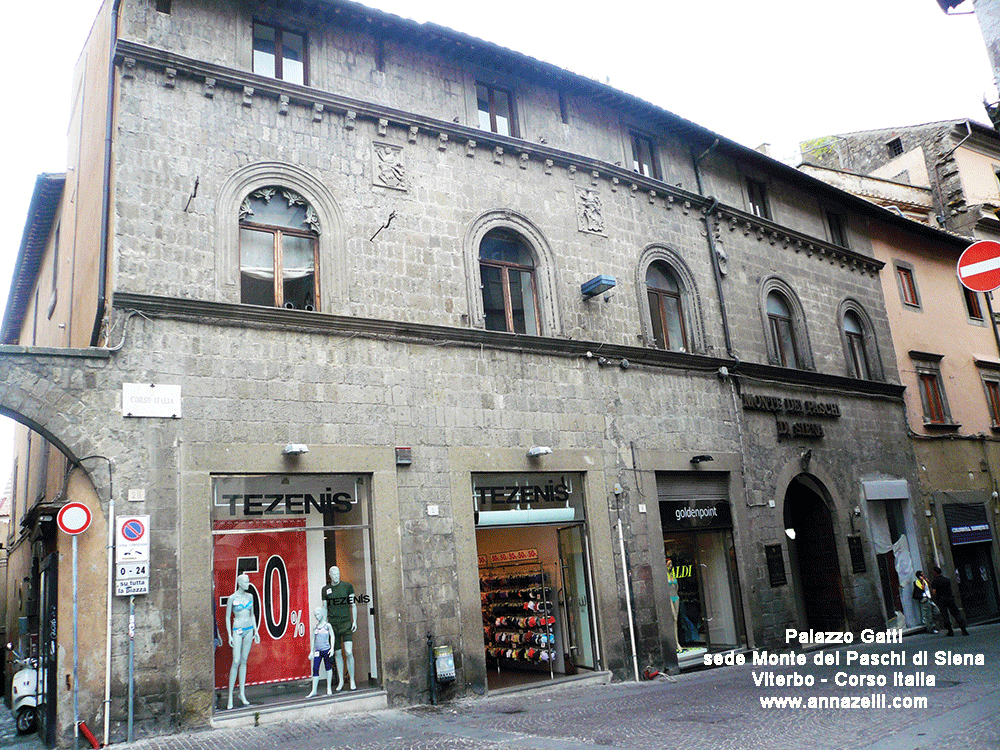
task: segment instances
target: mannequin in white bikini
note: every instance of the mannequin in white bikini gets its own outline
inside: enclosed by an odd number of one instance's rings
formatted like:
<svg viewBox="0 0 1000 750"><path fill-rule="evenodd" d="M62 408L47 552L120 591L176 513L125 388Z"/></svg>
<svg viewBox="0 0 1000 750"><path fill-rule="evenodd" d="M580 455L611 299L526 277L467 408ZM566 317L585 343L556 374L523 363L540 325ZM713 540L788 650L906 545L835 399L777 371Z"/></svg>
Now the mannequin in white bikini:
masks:
<svg viewBox="0 0 1000 750"><path fill-rule="evenodd" d="M239 697L244 706L250 705L245 695L245 687L247 663L252 644L260 642L253 606L253 598L249 592L249 577L244 573L236 578L237 588L228 600L226 610L226 625L233 656L229 679L228 703L227 708L233 709L233 689L238 675L239 677Z"/></svg>

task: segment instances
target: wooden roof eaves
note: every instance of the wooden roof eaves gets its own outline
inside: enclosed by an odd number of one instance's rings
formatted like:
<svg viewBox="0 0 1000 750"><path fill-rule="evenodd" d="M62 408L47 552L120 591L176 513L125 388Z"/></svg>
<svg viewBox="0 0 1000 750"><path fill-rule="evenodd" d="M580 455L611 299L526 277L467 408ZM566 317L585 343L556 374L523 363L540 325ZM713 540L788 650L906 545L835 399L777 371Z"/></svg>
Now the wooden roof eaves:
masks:
<svg viewBox="0 0 1000 750"><path fill-rule="evenodd" d="M6 308L0 329L0 344L16 343L38 274L65 184L65 174L42 173L37 177L23 232L20 246L13 270Z"/></svg>

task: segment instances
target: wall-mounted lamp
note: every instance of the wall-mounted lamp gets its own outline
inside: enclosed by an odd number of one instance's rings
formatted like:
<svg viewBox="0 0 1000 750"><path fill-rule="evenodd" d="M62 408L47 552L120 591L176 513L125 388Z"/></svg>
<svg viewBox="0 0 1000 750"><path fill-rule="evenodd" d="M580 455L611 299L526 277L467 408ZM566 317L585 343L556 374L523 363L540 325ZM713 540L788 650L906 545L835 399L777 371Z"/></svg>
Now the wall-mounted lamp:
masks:
<svg viewBox="0 0 1000 750"><path fill-rule="evenodd" d="M309 452L308 446L304 444L290 443L283 448L282 454L286 456L298 456L303 454Z"/></svg>
<svg viewBox="0 0 1000 750"><path fill-rule="evenodd" d="M796 536L796 532L794 528L786 528L785 531L786 534L790 540L795 540Z"/></svg>
<svg viewBox="0 0 1000 750"><path fill-rule="evenodd" d="M589 300L593 297L608 291L616 286L616 279L612 276L604 275L600 275L593 278L581 285L581 292L585 300Z"/></svg>
<svg viewBox="0 0 1000 750"><path fill-rule="evenodd" d="M535 458L552 453L551 447L545 446L533 446L528 450L526 454L528 458Z"/></svg>
<svg viewBox="0 0 1000 750"><path fill-rule="evenodd" d="M696 465L701 463L710 461L714 461L714 457L710 455L706 454L701 454L693 456L690 460L690 463Z"/></svg>

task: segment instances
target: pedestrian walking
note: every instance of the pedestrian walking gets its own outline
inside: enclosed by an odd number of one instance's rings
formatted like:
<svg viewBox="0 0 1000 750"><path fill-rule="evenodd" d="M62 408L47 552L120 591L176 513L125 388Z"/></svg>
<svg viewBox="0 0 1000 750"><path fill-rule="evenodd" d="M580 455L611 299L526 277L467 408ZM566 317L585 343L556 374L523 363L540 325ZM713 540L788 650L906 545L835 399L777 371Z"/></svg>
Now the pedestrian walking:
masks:
<svg viewBox="0 0 1000 750"><path fill-rule="evenodd" d="M912 597L919 609L922 625L931 633L939 632L935 625L934 614L934 608L931 596L931 584L924 576L921 570L915 572L915 579L913 585Z"/></svg>
<svg viewBox="0 0 1000 750"><path fill-rule="evenodd" d="M944 576L940 567L934 566L935 576L931 583L932 596L941 613L948 636L953 636L954 632L950 620L949 613L953 614L960 628L963 635L969 636L965 621L958 609L955 602L950 579Z"/></svg>

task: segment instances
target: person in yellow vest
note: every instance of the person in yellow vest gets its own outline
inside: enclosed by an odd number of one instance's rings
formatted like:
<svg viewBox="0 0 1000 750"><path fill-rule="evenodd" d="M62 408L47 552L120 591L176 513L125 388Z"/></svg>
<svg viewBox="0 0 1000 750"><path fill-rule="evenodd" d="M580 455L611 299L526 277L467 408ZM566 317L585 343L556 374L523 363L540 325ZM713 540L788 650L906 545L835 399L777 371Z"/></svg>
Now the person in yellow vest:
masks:
<svg viewBox="0 0 1000 750"><path fill-rule="evenodd" d="M915 579L913 584L912 597L919 609L922 624L928 632L937 633L934 617L930 582L924 576L921 570L915 572Z"/></svg>

